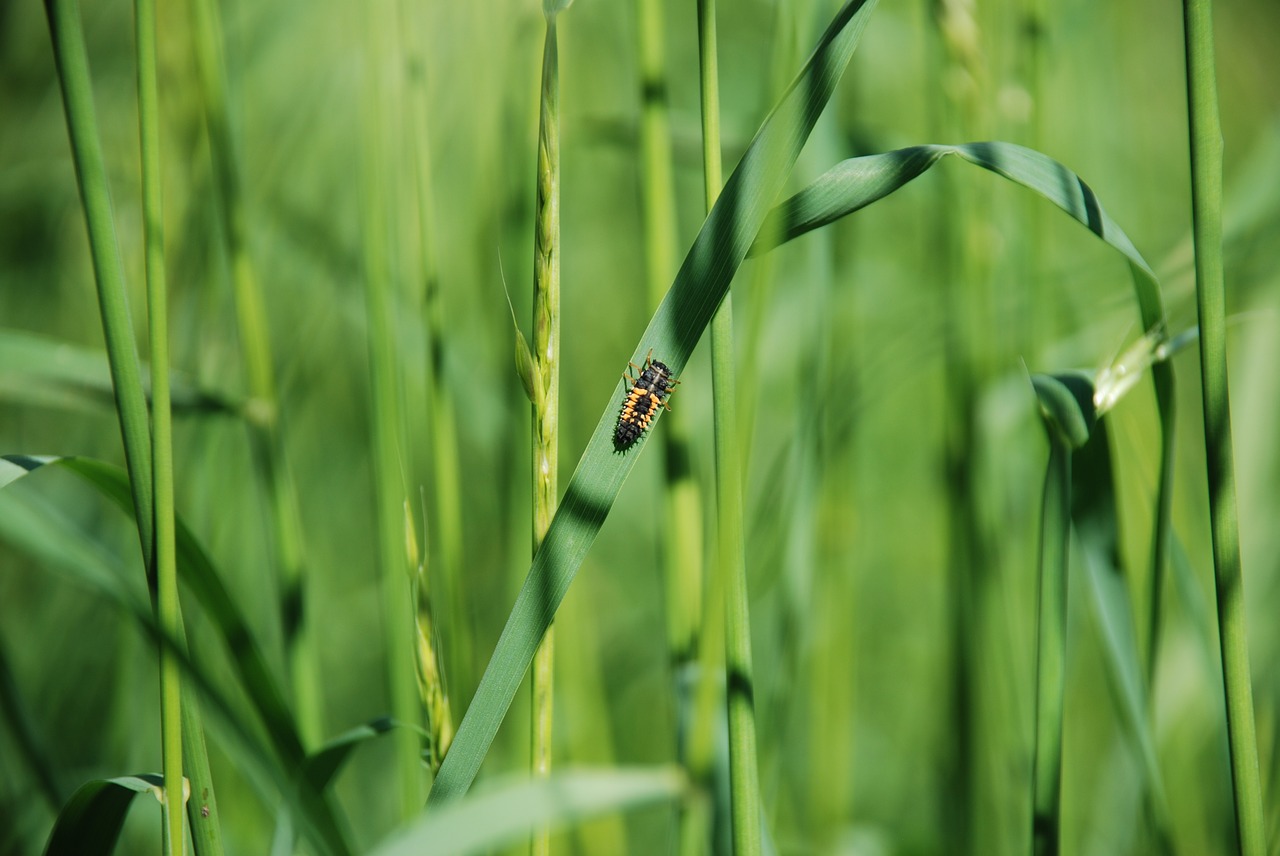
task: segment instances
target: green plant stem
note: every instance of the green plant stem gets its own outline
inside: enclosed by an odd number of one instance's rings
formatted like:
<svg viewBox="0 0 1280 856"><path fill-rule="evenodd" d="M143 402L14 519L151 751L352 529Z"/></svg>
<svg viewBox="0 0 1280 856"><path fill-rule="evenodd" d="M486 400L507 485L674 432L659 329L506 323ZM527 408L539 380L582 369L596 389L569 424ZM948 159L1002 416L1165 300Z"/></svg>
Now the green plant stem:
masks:
<svg viewBox="0 0 1280 856"><path fill-rule="evenodd" d="M79 188L83 203L118 416L121 425L130 485L145 566L151 574L155 548L150 443L146 408L131 323L126 304L124 277L111 209L105 166L98 133L82 25L76 0L47 0L46 8ZM201 716L193 693L187 689L181 706L183 751L193 791L210 812L191 824L196 851L203 856L218 856L223 853Z"/></svg>
<svg viewBox="0 0 1280 856"><path fill-rule="evenodd" d="M1225 292L1222 247L1222 139L1217 98L1211 0L1183 0L1184 15L1197 301L1204 426L1218 622L1237 833L1242 856L1262 856L1267 850L1250 676L1234 471L1225 332Z"/></svg>
<svg viewBox="0 0 1280 856"><path fill-rule="evenodd" d="M392 43L387 3L377 1L361 12L366 26L363 162L365 287L371 393L375 498L383 613L384 642L392 717L409 727L396 729L394 735L401 817L405 820L421 811L423 779L419 739L415 730L421 721L421 705L414 662L417 635L412 585L414 569L406 552L403 475L401 464L401 380L397 371L395 326L396 301L389 264L391 241L387 222L388 194L387 154L384 147L388 66L385 45Z"/></svg>
<svg viewBox="0 0 1280 856"><path fill-rule="evenodd" d="M249 252L247 209L230 120L221 26L217 5L213 0L193 0L193 37L207 125L214 182L213 204L221 223L221 235L230 268L237 316L237 326L250 397L246 411L255 471L266 494L272 521L272 534L278 577L281 629L293 685L295 711L305 746L315 746L323 736L320 693L303 579L303 539L297 493L285 454L279 403L272 367L271 346L264 298L255 275Z"/></svg>
<svg viewBox="0 0 1280 856"><path fill-rule="evenodd" d="M136 0L135 11L140 144L143 197L143 216L152 381L152 463L155 549L154 557L158 594L157 620L162 629L177 639L180 627L175 534L171 402L169 375L166 287L156 51L156 0ZM179 662L173 651L160 647L161 723L165 793L165 853L173 856L184 852L182 776L182 686Z"/></svg>
<svg viewBox="0 0 1280 856"><path fill-rule="evenodd" d="M443 379L444 322L435 249L427 101L426 59L421 46L420 31L411 1L398 1L400 43L405 53L408 84L407 106L410 119L410 139L418 220L418 283L421 288L422 321L427 344L422 376L427 415L426 431L431 452L434 513L424 511L424 516L437 524L424 534L426 542L415 579L417 613L419 685L430 737L428 759L433 772L438 769L452 739L454 727L445 675L457 676L467 666L469 672L471 634L461 578L461 493L457 455L458 446L451 389ZM432 582L442 579L452 602L447 612L455 618L447 638L454 669L448 671L442 663L443 653L437 645L439 621L433 606ZM429 535L434 534L439 545L439 565L432 566Z"/></svg>
<svg viewBox="0 0 1280 856"><path fill-rule="evenodd" d="M559 78L556 16L554 12L547 14L541 82L540 113L537 159L534 253L533 333L533 555L540 549L558 504L558 423L560 335L560 215ZM548 625L534 658L531 681L531 766L535 778L547 778L551 768L554 683L555 622ZM531 850L537 856L550 853L550 830L544 826L533 835Z"/></svg>
<svg viewBox="0 0 1280 856"><path fill-rule="evenodd" d="M1067 571L1070 518L1071 449L1053 427L1049 426L1050 453L1045 480L1042 517L1037 640L1035 715L1035 742L1033 759L1032 852L1037 856L1057 856L1060 844L1060 805L1063 709L1066 655L1065 627L1067 596Z"/></svg>
<svg viewBox="0 0 1280 856"><path fill-rule="evenodd" d="M450 678L471 680L472 629L462 570L462 493L459 467L456 413L452 388L446 378L447 331L436 248L429 127L427 59L421 40L423 26L413 13L421 6L408 0L400 0L401 32L405 45L409 82L410 147L413 159L419 234L418 272L426 348L423 372L431 463L433 511L432 541L438 545L439 571L431 576L443 581L449 605L445 612L451 619L445 660L454 667L445 671Z"/></svg>
<svg viewBox="0 0 1280 856"><path fill-rule="evenodd" d="M717 562L725 587L725 660L729 739L731 822L734 852L740 856L756 856L762 852L762 818L758 776L754 708L754 687L742 523L739 450L737 445L732 308L731 292L725 296L711 323L711 346L717 497ZM722 186L719 121L718 70L714 0L698 0L698 20L705 201L710 212Z"/></svg>
<svg viewBox="0 0 1280 856"><path fill-rule="evenodd" d="M973 224L986 221L989 211L982 201L966 198L963 202L969 213L963 222L940 213L934 220L935 257L941 260L943 280L944 420L943 470L946 480L947 611L951 718L953 734L946 760L947 798L940 801L944 823L958 853L976 853L974 817L983 785L976 760L982 728L975 710L979 703L979 668L983 655L981 635L984 569L992 562L984 542L975 465L977 458L977 404L983 370L981 355L991 331L986 311ZM972 135L981 123L978 87L982 78L980 34L971 4L944 0L930 5L936 43L932 54L936 62L933 72L939 80L965 80L965 86L933 87L933 131L944 137ZM954 177L944 173L940 180L937 212L953 211L960 207L962 193Z"/></svg>
<svg viewBox="0 0 1280 856"><path fill-rule="evenodd" d="M641 207L650 305L657 306L665 295L677 265L676 226L677 218L666 67L663 46L664 20L661 0L637 0L641 95L640 139L641 155ZM698 485L689 464L688 421L685 410L676 408L664 418L662 452L666 467L664 562L668 638L680 709L687 711L689 700L685 672L696 660L701 636L703 536ZM678 739L677 754L682 763L686 760L687 734Z"/></svg>
<svg viewBox="0 0 1280 856"><path fill-rule="evenodd" d="M668 646L676 708L676 758L696 781L709 785L711 773L709 752L705 764L694 759L691 730L697 720L694 698L700 651L707 634L703 619L703 525L700 490L690 465L688 410L676 408L665 417L660 446L666 483L663 497L666 525L662 546ZM677 217L666 62L663 42L665 29L662 0L637 0L639 74L641 87L640 141L641 153L641 208L650 306L658 306L665 294L677 265L676 229ZM706 849L702 835L710 819L699 814L706 801L695 799L680 804L681 845L686 853L702 853Z"/></svg>
<svg viewBox="0 0 1280 856"><path fill-rule="evenodd" d="M665 418L659 446L665 466L666 488L663 495L666 525L661 543L668 645L676 709L676 758L695 781L706 784L711 769L698 770L691 753L691 731L695 720L694 689L700 650L708 632L703 623L703 522L699 487L690 465L688 410L676 407ZM677 219L668 84L664 44L665 27L662 0L636 0L640 88L641 214L650 307L660 305L677 267L676 225ZM706 852L702 831L709 821L698 813L706 802L696 799L680 803L681 851L687 854Z"/></svg>
<svg viewBox="0 0 1280 856"><path fill-rule="evenodd" d="M133 328L127 306L126 285L117 241L104 160L99 137L79 9L76 0L45 0L76 173L86 219L102 323L117 410L141 542L149 570L153 540L153 525L148 414L141 380Z"/></svg>

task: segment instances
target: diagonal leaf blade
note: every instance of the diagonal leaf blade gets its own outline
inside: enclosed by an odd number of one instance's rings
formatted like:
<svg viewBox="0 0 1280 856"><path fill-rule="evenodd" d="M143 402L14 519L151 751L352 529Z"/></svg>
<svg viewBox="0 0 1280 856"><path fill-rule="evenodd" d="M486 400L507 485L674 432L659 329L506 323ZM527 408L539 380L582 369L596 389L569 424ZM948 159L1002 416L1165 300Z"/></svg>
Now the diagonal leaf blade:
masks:
<svg viewBox="0 0 1280 856"><path fill-rule="evenodd" d="M861 38L877 0L850 0L839 10L804 67L761 126L707 218L666 295L630 358L641 362L650 350L679 374L725 295L735 274ZM462 795L470 787L509 707L536 648L605 519L646 438L626 456L615 455L611 439L617 404L612 399L606 404L514 606L493 655L435 781L428 804L437 804Z"/></svg>
<svg viewBox="0 0 1280 856"><path fill-rule="evenodd" d="M246 694L270 736L267 769L289 793L288 798L299 810L307 831L323 852L348 853L343 827L332 805L320 788L298 787L313 782L306 774L304 749L287 705L248 624L199 542L179 518L177 522L177 557L181 580L186 583L212 618L228 648ZM59 466L78 475L130 515L133 509L127 477L122 468L89 458L12 455L0 455L0 490L22 476L48 466ZM159 642L178 652L184 667L219 708L229 713L230 707L187 655L185 646L164 634L148 611L132 601L118 586L109 584L97 588L117 600ZM236 724L237 719L228 713L227 720Z"/></svg>
<svg viewBox="0 0 1280 856"><path fill-rule="evenodd" d="M451 856L492 851L502 845L523 839L534 829L566 823L608 812L636 808L679 798L686 791L685 779L678 769L666 767L601 770L573 770L553 774L550 778L505 784L456 801L426 815L374 851L371 856L408 856L427 852L440 856Z"/></svg>
<svg viewBox="0 0 1280 856"><path fill-rule="evenodd" d="M44 851L44 856L108 856L113 852L134 797L151 792L159 798L163 785L163 777L153 774L142 775L90 781L80 787L58 814Z"/></svg>

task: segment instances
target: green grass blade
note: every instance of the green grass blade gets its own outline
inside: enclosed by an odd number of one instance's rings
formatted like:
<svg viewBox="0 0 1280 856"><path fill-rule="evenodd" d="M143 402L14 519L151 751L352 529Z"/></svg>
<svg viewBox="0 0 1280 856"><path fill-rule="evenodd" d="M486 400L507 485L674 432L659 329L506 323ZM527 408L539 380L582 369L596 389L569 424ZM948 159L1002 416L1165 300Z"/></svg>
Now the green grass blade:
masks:
<svg viewBox="0 0 1280 856"><path fill-rule="evenodd" d="M218 232L229 269L236 315L236 331L252 406L246 412L254 467L270 511L281 630L284 639L301 733L306 741L318 739L322 725L308 593L303 574L306 558L297 490L285 451L281 407L275 382L266 302L250 251L251 227L243 174L232 130L229 87L223 49L224 35L218 4L212 0L192 0L191 32L214 185L207 199L221 227Z"/></svg>
<svg viewBox="0 0 1280 856"><path fill-rule="evenodd" d="M90 244L100 313L128 469L133 477L131 482L142 551L150 567L152 543L152 509L148 412L142 391L136 343L127 303L126 288L94 102L78 0L48 0L45 4L62 93L65 115Z"/></svg>
<svg viewBox="0 0 1280 856"><path fill-rule="evenodd" d="M372 437L371 464L374 487L375 557L381 591L383 646L392 716L402 722L419 724L424 717L415 668L416 608L412 588L416 568L412 567L406 551L404 506L407 464L403 440L404 406L397 320L401 292L393 261L397 253L395 232L389 224L393 156L382 131L391 111L392 66L383 46L394 42L391 10L386 2L371 3L364 18L364 119L361 138L362 239L369 382L369 417ZM403 730L393 734L400 818L407 819L420 812L425 785L421 742L414 731Z"/></svg>
<svg viewBox="0 0 1280 856"><path fill-rule="evenodd" d="M78 577L122 608L165 649L175 653L187 675L199 685L206 699L210 699L246 748L245 753L280 785L304 821L309 834L325 853L341 854L349 852L338 818L323 794L296 786L306 761L301 742L274 679L241 611L233 601L204 550L178 516L176 523L178 574L196 596L217 627L226 644L244 690L270 738L265 748L258 737L249 734L246 720L190 658L180 637L173 637L159 627L153 615L115 579L77 566ZM120 468L92 459L0 455L0 489L46 466L58 466L77 474L127 513L132 511L127 478ZM217 824L212 801L213 791L211 786L200 807L210 807L212 816L190 817L200 853L221 853L218 837L202 835L201 827ZM203 727L193 727L194 694L184 694L184 730L188 740L202 740ZM208 777L203 753L191 752L187 743L188 765L201 762L202 778L189 766L187 771L196 790L203 794ZM201 837L208 843L205 849L199 846ZM188 815L197 814L194 804Z"/></svg>
<svg viewBox="0 0 1280 856"><path fill-rule="evenodd" d="M79 788L58 815L44 851L44 856L109 856L113 853L127 814L136 797L143 794L151 794L159 800L163 789L163 777L150 774L89 781Z"/></svg>
<svg viewBox="0 0 1280 856"><path fill-rule="evenodd" d="M710 778L709 771L699 771L691 754L689 727L693 722L693 690L700 650L708 636L703 626L704 540L701 489L690 462L691 413L679 407L667 417L657 450L665 480L661 563L665 594L664 610L676 713L675 755L678 762L699 782ZM660 304L678 264L676 187L663 0L635 0L638 72L641 106L639 122L640 208L649 307ZM681 839L692 853L704 850L695 829L710 825L701 810L705 801L691 800L680 807Z"/></svg>
<svg viewBox="0 0 1280 856"><path fill-rule="evenodd" d="M361 744L389 733L398 724L388 718L382 717L358 726L328 741L308 757L305 766L305 775L318 792L325 789L350 756L351 752Z"/></svg>
<svg viewBox="0 0 1280 856"><path fill-rule="evenodd" d="M172 410L169 377L168 299L165 264L156 45L156 0L135 0L135 19L139 129L143 194L143 210L150 358L157 371L153 381L151 417L152 492L154 505L154 550L157 615L160 625L175 638L182 634L175 552L174 515L174 470L172 436ZM164 839L166 856L182 856L185 848L183 785L183 746L182 679L176 658L163 649L160 656L160 711L164 777L166 785Z"/></svg>
<svg viewBox="0 0 1280 856"><path fill-rule="evenodd" d="M1035 680L1035 736L1032 770L1030 849L1036 856L1054 856L1060 852L1062 833L1061 787L1063 715L1067 656L1066 637L1072 458L1074 450L1087 442L1094 420L1090 382L1078 374L1057 375L1036 375L1031 378L1041 408L1050 447L1044 486L1041 537Z"/></svg>
<svg viewBox="0 0 1280 856"><path fill-rule="evenodd" d="M1145 666L1138 648L1138 639L1128 587L1122 574L1114 478L1107 420L1098 420L1088 442L1077 451L1073 464L1072 516L1086 572L1087 587L1101 633L1108 680L1117 702L1124 732L1141 759L1159 852L1172 853L1168 808L1148 704Z"/></svg>
<svg viewBox="0 0 1280 856"><path fill-rule="evenodd" d="M1141 759L1158 852L1172 852L1168 808L1148 709L1145 669L1139 652L1127 587L1119 571L1120 558L1113 476L1106 422L1098 418L1095 402L1098 396L1093 379L1082 371L1051 376L1038 375L1032 379L1051 434L1050 480L1055 486L1051 495L1047 483L1044 542L1065 557L1067 548L1055 524L1061 516L1060 502L1070 502L1070 520L1075 524L1084 559L1087 588L1098 619L1109 682L1116 697L1124 730ZM1042 682L1038 691L1036 769L1061 775L1060 719L1062 704L1061 681L1047 689ZM1037 852L1051 852L1060 833L1058 783L1036 776ZM1042 637L1064 652L1061 662L1049 663L1049 671L1061 670L1065 663L1065 640L1057 620L1066 616L1065 602L1055 605L1042 599L1041 621L1050 620L1040 631ZM1045 551L1044 580L1065 593L1065 584L1051 571L1049 551ZM1040 669L1044 669L1045 645L1042 641ZM1046 731L1058 734L1053 742Z"/></svg>
<svg viewBox="0 0 1280 856"><path fill-rule="evenodd" d="M716 493L716 573L724 590L725 640L725 678L729 743L730 818L734 853L744 856L758 856L762 850L762 809L759 782L754 702L755 696L742 513L741 458L738 444L732 295L727 293L711 322L712 397ZM716 8L715 0L697 0L705 202L711 210L721 190L722 178ZM704 680L711 676L708 668Z"/></svg>
<svg viewBox="0 0 1280 856"><path fill-rule="evenodd" d="M105 351L18 329L0 329L0 398L9 403L87 409L113 406L113 393L109 364ZM188 377L170 372L171 403L175 413L237 413L239 405L227 397L213 391L199 388ZM143 364L140 370L145 393L150 382L149 366Z"/></svg>
<svg viewBox="0 0 1280 856"><path fill-rule="evenodd" d="M600 771L568 771L555 773L549 778L504 785L461 799L431 812L376 850L370 856L407 856L429 852L435 856L454 856L491 851L526 837L533 828L566 824L602 813L640 807L678 799L685 791L685 779L676 769L662 767Z"/></svg>
<svg viewBox="0 0 1280 856"><path fill-rule="evenodd" d="M803 69L754 138L701 229L674 282L630 358L641 362L650 349L678 375L711 319L759 228L861 37L877 0L855 0L841 8ZM546 538L533 563L492 658L433 786L430 799L434 804L459 796L470 787L514 696L535 649L607 515L646 438L623 457L614 452L611 439L618 402L611 396L589 441Z"/></svg>
<svg viewBox="0 0 1280 856"><path fill-rule="evenodd" d="M1252 697L1235 476L1225 329L1226 296L1222 240L1222 197L1223 143L1218 104L1211 0L1183 0L1191 168L1192 204L1205 449L1219 635L1238 846L1243 856L1262 856L1267 850L1258 746Z"/></svg>
<svg viewBox="0 0 1280 856"><path fill-rule="evenodd" d="M753 256L868 206L908 184L950 155L988 170L1042 195L1107 242L1152 277L1150 268L1124 232L1107 213L1090 187L1076 174L1049 156L1015 144L1000 142L983 142L958 145L922 145L845 160L774 209L761 231L761 242L751 248Z"/></svg>
<svg viewBox="0 0 1280 856"><path fill-rule="evenodd" d="M305 756L301 742L282 694L251 631L243 613L232 598L207 554L185 524L179 519L177 526L177 546L180 575L218 627L220 634L227 644L246 691L273 740L280 757L290 763L301 763ZM59 458L6 455L0 457L0 488L21 476L47 465L56 465L78 474L127 513L132 514L128 479L118 467L88 458Z"/></svg>
<svg viewBox="0 0 1280 856"><path fill-rule="evenodd" d="M1161 339L1166 333L1163 300L1155 274L1123 230L1110 217L1091 188L1076 174L1049 156L1011 143L981 142L961 145L924 145L845 160L772 211L751 251L755 255L861 209L898 190L950 155L995 173L1046 198L1123 255L1129 263L1143 330ZM1173 439L1175 396L1173 367L1165 360L1151 367L1161 430L1159 475L1156 492L1150 564L1150 586L1145 607L1149 682L1160 629L1159 613L1169 532L1169 516L1172 498Z"/></svg>
<svg viewBox="0 0 1280 856"><path fill-rule="evenodd" d="M62 805L66 798L48 748L49 744L16 686L8 652L4 642L0 638L0 711L6 732L10 735L10 745L15 746L16 752L40 795L52 810L57 811Z"/></svg>
<svg viewBox="0 0 1280 856"><path fill-rule="evenodd" d="M439 551L429 550L419 578L419 624L424 627L423 595L442 605L433 610L434 627L440 627L439 618L446 617L443 633L449 644L437 651L456 697L467 697L472 679L473 630L467 617L466 585L462 559L464 535L462 512L464 506L454 388L446 380L448 353L454 344L444 307L444 292L449 290L441 272L441 258L437 250L437 222L431 152L432 145L428 48L431 29L420 21L430 9L411 0L399 0L400 32L407 66L422 72L409 74L405 82L410 126L409 143L418 219L415 270L421 307L420 324L427 342L421 367L426 423L417 430L426 432L431 466L430 501L431 536ZM425 703L430 731L447 744L455 728L445 692L433 703ZM517 356L528 357L527 344L517 335ZM431 764L437 769L442 754L432 751Z"/></svg>

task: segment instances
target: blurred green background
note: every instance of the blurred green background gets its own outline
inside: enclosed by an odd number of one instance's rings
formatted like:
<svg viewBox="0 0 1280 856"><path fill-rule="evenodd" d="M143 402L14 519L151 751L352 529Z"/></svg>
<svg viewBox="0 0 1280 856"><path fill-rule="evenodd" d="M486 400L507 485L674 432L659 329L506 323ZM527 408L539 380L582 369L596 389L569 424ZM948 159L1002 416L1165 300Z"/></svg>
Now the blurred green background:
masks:
<svg viewBox="0 0 1280 856"><path fill-rule="evenodd" d="M1023 853L1029 797L1037 544L1045 446L1026 372L1103 367L1141 332L1123 260L1038 198L956 161L873 207L745 266L734 283L749 448L743 465L762 789L779 853L963 853L959 828L975 853ZM233 146L242 173L249 256L266 302L287 459L297 481L326 737L389 711L377 579L359 167L363 139L377 138L396 187L387 243L397 309L396 351L405 382L404 490L425 526L429 570L439 559L430 440L422 379L428 344L414 271L420 248L407 106L368 134L360 3L221 3ZM845 157L918 143L1002 139L1040 149L1082 175L1161 277L1173 332L1194 325L1181 9L1174 3L993 3L883 3L791 180L796 189ZM504 275L517 318L527 331L542 13L535 3L397 5L402 39L373 60L394 65L419 50L426 87L396 93L426 99L434 254L444 328L442 383L456 403L463 586L436 599L437 630L455 717L464 711L529 564L529 407L515 370ZM124 458L105 373L87 241L43 11L37 3L0 2L0 356L0 452ZM155 651L135 622L78 583L87 566L143 586L137 540L126 519L66 473L44 472L0 491L0 642L52 777L68 792L86 779L160 769ZM1271 841L1277 838L1280 453L1280 7L1272 0L1216 4L1227 187L1226 256L1241 525L1259 739ZM563 193L562 486L602 410L617 408L620 373L651 313L640 222L636 11L631 4L581 0L560 17ZM649 454L637 465L559 616L556 764L659 763L675 758L675 712L665 635L659 459ZM1175 359L1179 383L1173 556L1154 697L1155 730L1180 853L1231 853L1234 835L1213 608L1198 372L1194 348ZM159 44L172 361L186 388L237 403L246 389L187 6L161 3ZM179 410L175 437L178 510L205 546L285 682L268 507L254 470L244 420L224 408ZM1065 853L1141 853L1138 757L1122 737L1089 603L1073 590L1064 761ZM835 9L831 3L723 3L720 42L726 168L730 168ZM105 0L82 9L135 326L145 331L131 4ZM666 3L665 33L680 247L687 247L702 220L694 4ZM1124 556L1141 588L1150 536L1157 425L1149 384L1140 385L1112 415ZM266 853L277 811L269 784L253 780L217 718L209 717L210 748L229 851ZM0 731L0 854L38 852L53 820L7 717ZM388 746L376 741L358 751L335 787L360 847L380 841L397 823ZM692 468L711 497L710 372L700 350L672 401L692 426ZM957 371L972 420L960 453L972 481L960 536L946 455ZM979 621L958 653L947 614L957 550L966 550ZM527 703L519 697L486 765L487 774L524 769ZM675 813L648 809L625 822L631 853L671 847ZM232 687L223 649L199 611L187 608L190 638ZM119 852L152 852L159 815L136 809ZM598 825L557 840L565 852L606 852ZM956 669L968 676L972 722L956 721Z"/></svg>

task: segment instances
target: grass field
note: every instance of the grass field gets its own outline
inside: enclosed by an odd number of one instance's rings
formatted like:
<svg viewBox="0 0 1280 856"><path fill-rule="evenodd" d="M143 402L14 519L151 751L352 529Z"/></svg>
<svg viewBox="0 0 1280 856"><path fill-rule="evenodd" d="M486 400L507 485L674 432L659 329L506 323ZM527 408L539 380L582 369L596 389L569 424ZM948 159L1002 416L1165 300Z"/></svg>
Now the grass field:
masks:
<svg viewBox="0 0 1280 856"><path fill-rule="evenodd" d="M85 783L162 772L182 694L183 763L198 854L522 852L551 823L550 853L716 853L749 852L728 788L742 733L726 725L726 692L754 722L754 782L766 852L785 854L1280 854L1280 383L1280 8L1271 0L1222 1L1214 8L1223 159L1222 241L1230 396L1209 395L1210 425L1231 412L1235 485L1210 504L1200 360L1213 377L1217 338L1199 348L1196 263L1220 252L1193 224L1183 19L1175 3L854 3L721 3L717 66L700 53L696 3L578 1L554 17L559 67L544 79L547 21L536 3L181 2L156 8L157 133L141 142L133 5L52 1L0 4L0 455L0 686L0 854L51 852L109 852L120 821L119 853L156 853L165 823L142 778L100 787L101 802L67 803ZM172 505L145 455L167 444L123 364L150 364L147 259L164 271L172 410ZM682 381L640 443L622 455L611 444L627 367L653 351ZM528 783L532 713L526 668L551 612L555 622L550 784ZM699 73L717 72L724 193L708 219ZM1257 738L1229 749L1221 638L1253 699L1230 691ZM1235 528L1221 501L1235 495L1244 593L1216 581L1212 531L1229 555ZM532 399L557 448L549 492L535 498ZM732 279L732 350L713 375L708 323ZM176 569L142 556L164 556L163 521L177 513L181 626L166 595ZM725 670L724 626L747 627L752 662ZM142 152L155 160L163 215L146 216ZM741 483L741 519L717 513L717 491ZM73 150L69 128L100 142L100 176L90 148ZM535 276L560 292L552 309L533 297ZM746 601L727 596L740 552ZM737 453L715 455L729 419ZM81 32L89 76L74 77ZM108 358L104 323L125 347ZM115 277L120 312L103 309ZM558 350L538 331L557 324Z"/></svg>

